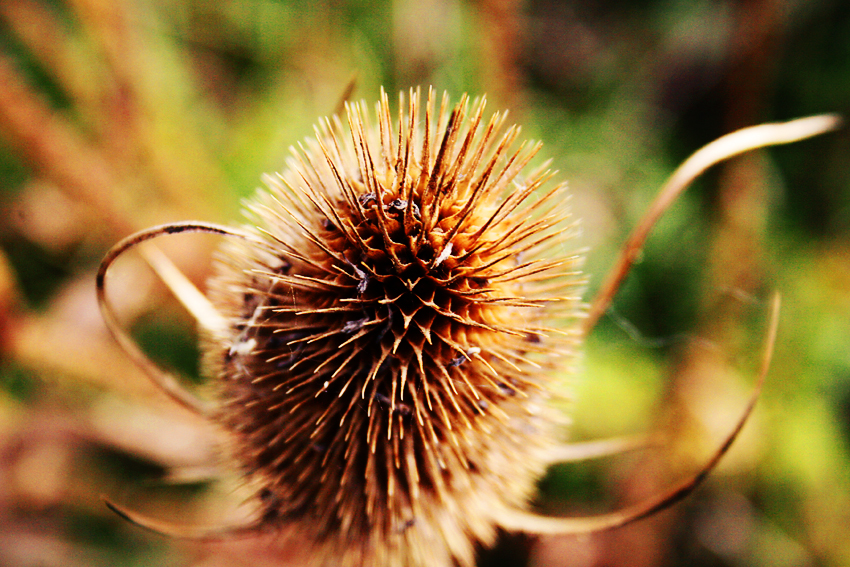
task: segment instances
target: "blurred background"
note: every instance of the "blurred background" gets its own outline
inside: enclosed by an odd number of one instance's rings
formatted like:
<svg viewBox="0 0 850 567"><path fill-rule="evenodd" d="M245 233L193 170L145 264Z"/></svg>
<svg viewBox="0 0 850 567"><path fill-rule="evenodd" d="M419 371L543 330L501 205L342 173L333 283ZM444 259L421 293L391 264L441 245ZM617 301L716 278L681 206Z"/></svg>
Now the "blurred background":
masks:
<svg viewBox="0 0 850 567"><path fill-rule="evenodd" d="M103 493L151 514L188 523L218 523L239 488L208 481L217 450L216 431L160 394L117 348L103 326L95 301L94 274L105 251L121 237L152 224L190 219L239 224L239 201L259 187L261 174L282 169L289 147L311 134L315 119L332 113L355 77L353 98L375 101L382 84L390 94L417 85L488 97L490 110L507 109L571 185L588 252L589 298L666 176L695 149L738 127L825 112L850 113L850 4L842 0L574 0L402 0L297 2L290 0L1 0L0 5L0 566L194 565L298 565L297 550L250 540L211 545L172 541L143 532L109 513L99 498ZM555 466L542 481L535 508L550 514L589 515L635 502L695 471L734 424L749 396L765 330L766 300L774 289L784 296L777 352L761 402L738 442L699 493L673 509L628 528L589 537L532 538L506 535L495 550L481 550L481 566L805 566L850 564L850 130L750 155L713 169L663 219L613 307L589 339L580 375L563 377L576 395L563 409L573 418L572 440L659 431L661 448L590 462ZM200 382L194 324L141 263L126 259L117 266L109 288L118 313L152 357ZM184 236L157 241L186 273L202 287L215 239Z"/></svg>

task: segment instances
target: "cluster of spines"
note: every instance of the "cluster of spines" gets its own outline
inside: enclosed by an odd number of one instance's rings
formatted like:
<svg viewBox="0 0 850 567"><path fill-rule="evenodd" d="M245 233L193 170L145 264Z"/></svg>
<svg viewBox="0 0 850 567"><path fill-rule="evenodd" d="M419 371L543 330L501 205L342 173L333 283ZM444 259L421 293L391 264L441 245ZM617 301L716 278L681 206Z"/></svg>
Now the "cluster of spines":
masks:
<svg viewBox="0 0 850 567"><path fill-rule="evenodd" d="M570 233L561 185L541 194L541 188L552 175L542 167L519 180L540 145L510 150L520 131L515 125L499 136L505 117L497 113L484 125L484 103L462 100L449 112L445 95L437 112L431 94L425 108L424 132L419 132L419 94L410 93L407 113L399 111L396 146L386 94L378 106L378 128L371 128L363 105L347 106L349 140L338 118L322 121L314 138L295 152L286 174L267 178L270 192L262 192L250 207L265 247L241 243L222 264L213 297L234 322L228 346L211 360L222 380L222 423L234 433L234 445L245 470L261 483L269 517L302 522L315 539L333 548L335 539L348 556L414 557L424 534L436 530L447 543L448 555L468 564L473 539L491 539L494 528L486 507L521 505L543 464L539 454L554 439L554 417L542 406L561 367L559 357L573 351L569 330L549 328L552 320L577 316L577 257L550 259Z"/></svg>

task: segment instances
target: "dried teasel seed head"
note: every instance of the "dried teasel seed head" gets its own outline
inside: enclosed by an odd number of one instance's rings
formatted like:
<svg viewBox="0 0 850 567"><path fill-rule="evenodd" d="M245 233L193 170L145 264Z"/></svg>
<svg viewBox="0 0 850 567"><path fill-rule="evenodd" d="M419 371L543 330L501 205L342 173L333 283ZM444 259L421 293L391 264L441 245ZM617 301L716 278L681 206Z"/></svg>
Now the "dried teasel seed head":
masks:
<svg viewBox="0 0 850 567"><path fill-rule="evenodd" d="M503 510L523 507L548 461L547 454L559 436L561 418L547 403L568 369L580 338L580 256L571 251L573 233L565 185L549 186L551 174L544 166L527 172L540 144L516 143L520 128L504 126L505 114L484 115L485 102L463 99L451 109L445 94L438 108L432 92L421 110L419 92L411 92L394 118L383 92L372 126L366 104L346 106L347 124L335 117L319 123L315 137L295 150L284 173L266 178L267 186L248 203L253 238L228 240L210 285L210 298L229 325L206 339L205 359L220 384L217 420L230 433L233 457L257 487L265 526L292 525L328 564L358 566L473 565L475 542L492 543Z"/></svg>
<svg viewBox="0 0 850 567"><path fill-rule="evenodd" d="M255 222L244 231L195 220L158 226L127 236L108 251L96 275L97 298L107 326L126 353L171 399L201 416L214 418L230 432L234 458L257 488L258 517L242 525L205 528L162 522L106 500L108 507L135 524L166 535L215 540L286 526L309 542L326 565L472 565L475 542L490 543L497 528L536 534L585 534L624 526L671 506L695 490L725 454L751 415L768 371L778 326L779 296L773 296L763 356L752 396L731 432L699 471L660 494L626 508L586 518L549 518L529 512L522 506L538 474L551 462L606 455L643 446L648 440L614 439L597 443L555 446L559 419L546 405L581 340L605 312L656 221L695 178L716 163L755 148L791 143L839 128L841 119L831 114L750 127L725 135L697 151L674 171L622 249L619 257L584 316L577 299L579 257L565 252L573 227L564 206L565 186L544 190L550 174L543 169L521 174L540 146L512 148L519 129L502 130L502 114L482 123L484 103L463 100L449 113L446 95L437 113L431 92L420 127L418 90L400 110L396 135L384 93L377 108L378 128L370 128L366 106L347 106L348 129L336 118L319 125L316 138L294 153L289 169L249 204ZM177 377L152 363L119 323L108 300L105 282L110 267L124 252L135 246L206 331L206 359L220 386L220 403L210 405L182 387ZM186 232L210 232L230 239L211 285L212 304L147 240Z"/></svg>

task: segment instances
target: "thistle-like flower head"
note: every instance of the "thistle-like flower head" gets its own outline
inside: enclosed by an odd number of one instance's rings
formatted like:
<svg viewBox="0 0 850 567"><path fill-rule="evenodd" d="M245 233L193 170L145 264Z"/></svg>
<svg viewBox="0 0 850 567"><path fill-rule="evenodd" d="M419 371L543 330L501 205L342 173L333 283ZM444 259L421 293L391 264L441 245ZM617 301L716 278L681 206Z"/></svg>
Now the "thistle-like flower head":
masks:
<svg viewBox="0 0 850 567"><path fill-rule="evenodd" d="M556 382L562 381L578 337L580 257L574 253L565 185L549 185L551 173L543 167L527 171L540 145L516 142L520 129L504 126L505 114L485 115L485 102L462 100L451 108L445 95L438 107L432 93L421 110L419 94L412 91L394 119L383 94L372 125L366 104L347 106L347 123L335 117L321 122L314 137L294 151L285 172L271 177L248 205L254 239L229 242L211 284L211 300L230 323L226 332L207 338L205 358L220 383L218 421L229 431L235 460L258 487L266 523L293 524L331 565L472 565L475 542L492 542L502 509L523 507L545 465L545 453L557 437L558 419L547 403Z"/></svg>
<svg viewBox="0 0 850 567"><path fill-rule="evenodd" d="M98 299L107 326L130 357L174 401L224 427L231 442L232 457L256 489L259 516L246 524L216 528L190 528L159 521L107 501L112 509L134 523L160 533L207 539L286 527L311 547L323 565L362 567L473 565L475 543L491 544L497 528L536 534L585 534L624 526L671 506L695 490L731 446L753 410L767 374L778 325L779 297L773 297L763 357L752 396L732 430L698 472L666 491L624 509L587 518L549 518L532 513L523 507L538 477L551 462L615 453L645 444L616 439L583 447L557 446L559 419L548 403L569 369L578 343L601 317L632 265L653 225L693 180L712 165L752 149L798 141L839 127L839 117L826 115L751 127L723 136L693 154L671 176L627 242L585 315L579 303L579 256L568 251L574 229L565 206L566 186L545 187L551 175L543 167L524 173L540 146L515 145L518 127L503 128L504 114L484 119L484 102L462 99L450 112L447 95L437 109L430 91L421 123L418 91L401 103L395 130L385 93L377 106L377 127L370 126L366 105L346 106L347 127L336 116L318 125L316 137L294 152L288 167L248 204L252 222L243 230L195 221L156 226L126 237L107 253L96 276ZM122 328L107 301L105 281L110 266L122 253L157 236L200 231L229 237L210 285L210 303L157 249L148 249L145 258L205 329L205 357L220 399L213 406L183 389L176 377L151 362Z"/></svg>

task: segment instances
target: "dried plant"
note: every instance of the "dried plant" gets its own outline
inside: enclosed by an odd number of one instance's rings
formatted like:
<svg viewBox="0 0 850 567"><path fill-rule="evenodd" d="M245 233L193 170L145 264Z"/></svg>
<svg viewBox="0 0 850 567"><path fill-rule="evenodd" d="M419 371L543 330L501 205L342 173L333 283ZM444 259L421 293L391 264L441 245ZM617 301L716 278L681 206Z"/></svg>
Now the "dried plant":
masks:
<svg viewBox="0 0 850 567"><path fill-rule="evenodd" d="M218 424L226 433L230 459L255 489L256 518L244 525L209 529L165 524L111 503L114 510L142 526L181 537L217 538L292 528L323 564L357 566L474 564L475 544L491 545L499 528L532 533L585 533L621 526L665 508L691 492L717 463L746 422L766 373L775 329L775 314L755 394L731 434L699 473L657 497L624 511L588 518L541 517L525 509L538 479L551 463L569 457L562 442L562 419L549 402L561 392L583 338L606 309L656 221L690 182L710 165L753 148L799 140L835 128L837 119L827 116L747 129L723 138L696 153L677 170L623 250L622 257L588 311L581 306L581 255L574 249L575 221L570 218L566 185L547 186L553 175L544 165L527 172L540 144L517 143L519 127L504 128L505 113L485 119L485 101L438 102L430 91L422 112L419 92L410 91L394 120L383 92L373 127L365 104L346 106L347 124L335 117L320 122L315 137L295 151L284 173L266 178L267 187L247 204L250 223L240 230L195 221L156 227L122 240L106 257L98 275L98 290L106 321L126 350L173 399ZM204 359L216 391L212 405L183 389L177 379L150 363L118 325L106 299L105 278L111 263L127 250L161 235L191 231L213 232L228 237L205 298L146 243L146 257L204 327ZM604 444L602 454L625 448L620 442Z"/></svg>

